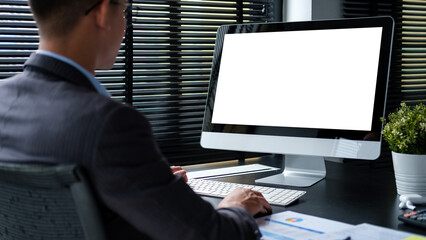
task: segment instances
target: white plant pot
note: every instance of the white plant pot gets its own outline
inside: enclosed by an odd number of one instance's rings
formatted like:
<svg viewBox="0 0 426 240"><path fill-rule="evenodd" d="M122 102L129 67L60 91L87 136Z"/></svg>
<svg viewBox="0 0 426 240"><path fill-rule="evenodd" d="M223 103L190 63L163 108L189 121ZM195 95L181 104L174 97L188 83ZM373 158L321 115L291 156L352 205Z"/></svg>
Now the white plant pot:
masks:
<svg viewBox="0 0 426 240"><path fill-rule="evenodd" d="M392 157L395 175L396 184L397 188L397 193L401 195L404 194L418 194L426 197L426 155L406 154L392 152Z"/></svg>

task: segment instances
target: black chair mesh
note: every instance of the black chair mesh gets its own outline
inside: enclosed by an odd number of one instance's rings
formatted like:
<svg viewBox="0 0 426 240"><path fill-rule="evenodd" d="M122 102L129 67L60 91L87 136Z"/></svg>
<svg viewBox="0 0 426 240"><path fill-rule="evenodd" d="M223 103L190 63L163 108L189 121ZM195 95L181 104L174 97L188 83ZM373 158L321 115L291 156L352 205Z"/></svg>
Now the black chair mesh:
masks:
<svg viewBox="0 0 426 240"><path fill-rule="evenodd" d="M80 180L75 176L73 170L75 166L67 167L45 167L39 168L35 167L5 166L0 163L0 240L21 240L38 239L42 240L57 239L61 240L76 239L84 239L84 234L79 217L75 209L75 204L69 186Z"/></svg>

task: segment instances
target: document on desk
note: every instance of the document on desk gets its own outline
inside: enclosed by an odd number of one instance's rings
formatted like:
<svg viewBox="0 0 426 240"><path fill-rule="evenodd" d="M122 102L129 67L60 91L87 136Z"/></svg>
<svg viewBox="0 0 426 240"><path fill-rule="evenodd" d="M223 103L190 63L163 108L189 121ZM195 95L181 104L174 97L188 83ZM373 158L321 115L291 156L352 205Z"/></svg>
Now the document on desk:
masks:
<svg viewBox="0 0 426 240"><path fill-rule="evenodd" d="M384 240L382 239L391 240L426 240L426 238L421 236L410 233L382 227L373 225L371 224L363 223L344 230L338 231L331 233L324 234L320 236L312 238L312 240L321 240L340 239L344 239L350 236L350 240L366 240L364 239L373 240Z"/></svg>
<svg viewBox="0 0 426 240"><path fill-rule="evenodd" d="M354 226L352 225L327 219L290 211L287 211L256 219L258 225L263 236L261 240L306 240L313 239L324 234L343 230Z"/></svg>
<svg viewBox="0 0 426 240"><path fill-rule="evenodd" d="M384 240L426 240L425 237L406 232L399 231L392 229L377 226L365 223L357 225L352 225L327 219L299 213L291 211L287 211L256 219L258 225L262 234L262 240L343 240L347 239L354 240Z"/></svg>

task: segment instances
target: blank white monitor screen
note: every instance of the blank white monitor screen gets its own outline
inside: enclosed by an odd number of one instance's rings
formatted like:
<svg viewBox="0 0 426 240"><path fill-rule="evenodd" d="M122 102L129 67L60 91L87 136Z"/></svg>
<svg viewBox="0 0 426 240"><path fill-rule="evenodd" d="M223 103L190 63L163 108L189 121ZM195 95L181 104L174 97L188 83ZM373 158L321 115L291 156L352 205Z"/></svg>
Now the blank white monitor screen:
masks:
<svg viewBox="0 0 426 240"><path fill-rule="evenodd" d="M381 26L370 28L357 28L259 33L225 34L221 62L216 92L212 122L216 124L231 124L288 127L359 130L371 131L382 30Z"/></svg>

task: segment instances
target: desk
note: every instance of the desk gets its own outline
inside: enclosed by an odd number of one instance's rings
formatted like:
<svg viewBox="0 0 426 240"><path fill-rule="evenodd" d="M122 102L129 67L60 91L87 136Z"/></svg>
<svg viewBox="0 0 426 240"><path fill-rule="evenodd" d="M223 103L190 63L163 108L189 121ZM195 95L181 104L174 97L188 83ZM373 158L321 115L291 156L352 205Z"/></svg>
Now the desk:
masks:
<svg viewBox="0 0 426 240"><path fill-rule="evenodd" d="M273 206L273 210L275 213L289 210L352 224L368 223L404 231L426 235L426 230L407 225L397 220L397 216L403 212L398 207L399 201L396 189L393 171L381 169L373 169L368 166L357 166L345 163L338 163L326 161L326 166L327 174L325 179L314 185L307 188L285 187L291 189L297 189L307 191L297 202L285 208L281 207ZM263 177L270 176L278 172L268 172L220 178L216 180L251 184L255 184L253 180ZM233 165L237 165L237 160L232 162L214 163L213 165L205 164L184 167L188 172L198 170L204 170L212 167L225 167ZM248 163L259 163L273 166L280 167L281 163L270 159L252 160L246 161ZM202 197L216 207L221 199L209 197Z"/></svg>

